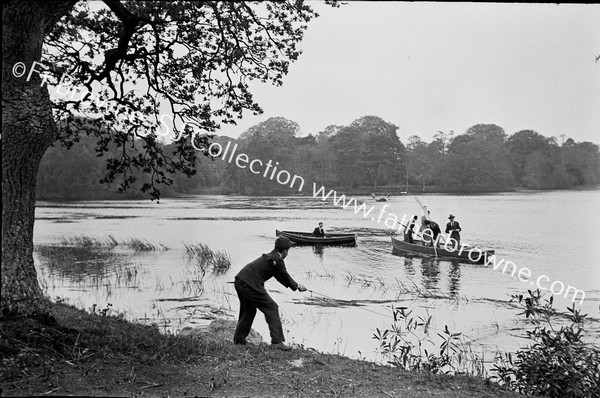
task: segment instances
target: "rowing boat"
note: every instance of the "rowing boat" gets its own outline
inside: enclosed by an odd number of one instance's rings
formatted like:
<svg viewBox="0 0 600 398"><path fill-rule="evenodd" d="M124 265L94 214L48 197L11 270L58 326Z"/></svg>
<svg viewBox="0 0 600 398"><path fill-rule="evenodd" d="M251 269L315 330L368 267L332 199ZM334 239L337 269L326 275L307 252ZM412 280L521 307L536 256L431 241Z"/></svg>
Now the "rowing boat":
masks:
<svg viewBox="0 0 600 398"><path fill-rule="evenodd" d="M357 242L357 234L355 233L328 234L324 237L315 237L309 232L282 231L276 230L276 236L281 237L286 237L291 241L299 245L349 245L356 246Z"/></svg>
<svg viewBox="0 0 600 398"><path fill-rule="evenodd" d="M462 245L462 250L459 249L454 251L447 249L451 249L451 247L446 247L442 244L434 250L434 246L428 246L422 245L420 241L417 243L411 243L392 237L392 246L394 251L399 251L422 255L465 261L471 263L485 263L490 256L494 255L495 251L488 249L481 249L477 247Z"/></svg>

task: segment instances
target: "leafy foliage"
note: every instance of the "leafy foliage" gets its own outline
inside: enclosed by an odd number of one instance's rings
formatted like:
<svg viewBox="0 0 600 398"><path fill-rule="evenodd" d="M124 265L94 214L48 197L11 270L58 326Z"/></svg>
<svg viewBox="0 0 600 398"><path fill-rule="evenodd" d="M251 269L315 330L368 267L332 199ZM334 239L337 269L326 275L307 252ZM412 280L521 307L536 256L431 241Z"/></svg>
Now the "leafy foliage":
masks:
<svg viewBox="0 0 600 398"><path fill-rule="evenodd" d="M449 187L456 184L464 190L499 190L503 188L514 186L508 155L504 145L506 135L503 129L495 125L480 125L469 128L465 134L458 136L450 143L445 163L445 185Z"/></svg>
<svg viewBox="0 0 600 398"><path fill-rule="evenodd" d="M405 147L398 136L394 125L374 116L364 116L345 126L329 126L319 133L301 137L299 124L282 117L270 118L252 127L242 134L238 140L223 136L212 137L210 141L225 147L230 144L229 156L237 144L236 154L247 154L250 159L259 159L264 163L272 160L279 170L285 170L306 180L304 194L309 193L312 182L329 188L361 190L368 194L379 189L395 192L408 189L413 192L427 189L452 192L500 191L513 189L516 185L536 189L568 188L574 186L593 186L600 183L600 152L598 146L589 142L577 143L568 138L561 148L553 140L531 131L518 132L507 138L500 127L493 125L475 125L465 134L454 136L454 132L439 132L429 144L416 136L410 136ZM43 160L39 171L38 196L44 198L82 199L99 198L128 198L141 197L138 189L130 190L124 195L114 195L115 183L102 186L104 159L96 155L118 158L123 155L118 145L107 143L108 151L102 154L97 151L93 138L82 138L75 151L66 152L60 148L51 148ZM189 176L180 173L169 177L170 186L161 188L164 195L211 193L267 194L286 194L297 192L297 188L279 184L264 176L264 166L258 175L227 161L215 159L202 161L198 158L189 166L198 172ZM139 170L128 171L136 180L130 184L139 188L152 182L150 176ZM175 150L177 143L157 144L164 153ZM564 170L560 160L564 151Z"/></svg>
<svg viewBox="0 0 600 398"><path fill-rule="evenodd" d="M196 154L202 153L208 157L207 147L221 123L233 124L247 111L257 114L262 112L249 90L249 81L256 80L281 85L290 63L296 60L301 52L297 47L310 20L318 16L310 6L301 1L290 1L259 3L245 2L160 2L107 0L102 2L74 2L71 10L46 35L43 49L44 81L50 88L56 118L60 121L60 141L69 148L82 132L97 137L97 155L109 152L115 144L119 155L106 158L107 171L101 182L113 183L117 177L122 176L120 191L128 189L138 178L136 170L151 176L140 187L143 192L149 191L153 198L159 198L159 184L171 185L174 179L168 175L180 171L188 176L195 175ZM158 136L174 136L176 140L169 152L159 143Z"/></svg>
<svg viewBox="0 0 600 398"><path fill-rule="evenodd" d="M510 388L524 394L559 398L597 397L600 393L600 350L584 342L586 334L584 324L586 315L582 314L574 306L569 308L568 319L571 323L557 328L552 324L552 317L558 315L553 306L553 297L542 302L539 290L533 292L529 290L529 298L521 295L511 297L524 307L523 313L535 328L526 332L528 338L533 344L516 352L514 355L506 354L501 364L494 367L497 378Z"/></svg>
<svg viewBox="0 0 600 398"><path fill-rule="evenodd" d="M416 317L412 315L412 311L407 311L406 307L392 308L394 321L389 329L381 330L377 328L372 338L379 341L379 350L383 356L388 358L388 363L405 370L416 371L425 371L433 373L457 373L462 371L462 366L465 366L465 357L459 344L461 333L452 333L446 325L441 333L435 332L439 339L437 343L430 337L432 317L424 318L420 316Z"/></svg>

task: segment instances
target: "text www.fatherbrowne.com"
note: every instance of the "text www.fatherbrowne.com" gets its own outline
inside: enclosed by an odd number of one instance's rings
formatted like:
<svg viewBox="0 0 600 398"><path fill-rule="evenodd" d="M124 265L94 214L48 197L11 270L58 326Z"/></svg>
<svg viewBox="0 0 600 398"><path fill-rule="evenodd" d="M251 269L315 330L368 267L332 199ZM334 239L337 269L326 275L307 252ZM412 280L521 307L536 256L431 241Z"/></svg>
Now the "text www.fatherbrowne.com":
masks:
<svg viewBox="0 0 600 398"><path fill-rule="evenodd" d="M282 185L287 185L291 188L297 188L299 192L303 192L305 181L301 176L293 175L285 170L278 169L279 163L271 160L264 162L259 159L250 159L248 155L239 152L236 157L237 143L233 147L229 141L224 149L220 143L212 143L208 149L210 154L230 163L235 159L235 164L240 168L249 168L250 172L278 182ZM393 213L386 211L390 206L386 204L380 209L378 214L372 216L375 206L367 206L365 202L360 203L356 198L350 198L343 194L339 195L335 190L328 190L323 186L317 187L317 183L313 183L312 197L324 201L330 201L336 206L346 210L352 210L356 214L378 223L383 222L386 227L402 233L409 219L406 213L401 219ZM523 282L535 287L541 291L549 290L552 294L562 296L574 302L579 298L581 305L585 298L585 292L572 286L567 286L558 280L549 284L550 278L545 275L541 275L533 281L529 278L533 275L528 267L518 267L514 262L498 259L496 255L484 256L484 267L492 266L492 270L501 270L503 274L510 273L511 277L517 277L519 281ZM478 261L483 254L479 248L467 246L468 257L473 261ZM464 245L455 245L447 246L450 240L446 240L445 250L452 251L458 250L460 254L465 249ZM433 242L434 246L439 242Z"/></svg>

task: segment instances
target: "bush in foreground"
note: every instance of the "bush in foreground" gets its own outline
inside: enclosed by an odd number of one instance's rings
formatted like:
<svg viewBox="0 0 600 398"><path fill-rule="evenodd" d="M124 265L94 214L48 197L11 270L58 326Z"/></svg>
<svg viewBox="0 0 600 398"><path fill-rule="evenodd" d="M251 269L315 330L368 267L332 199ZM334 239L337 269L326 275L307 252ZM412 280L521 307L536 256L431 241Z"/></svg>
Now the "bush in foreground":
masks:
<svg viewBox="0 0 600 398"><path fill-rule="evenodd" d="M514 355L508 354L501 358L502 364L495 366L495 372L500 380L508 387L523 394L544 396L554 398L584 398L600 396L600 350L584 342L586 334L584 323L586 315L582 315L574 306L570 308L567 317L570 324L555 328L551 318L557 314L553 307L553 298L548 299L542 304L539 290L535 292L529 291L529 297L513 296L519 303L524 305L524 315L531 321L535 328L526 332L528 338L533 344L516 352Z"/></svg>

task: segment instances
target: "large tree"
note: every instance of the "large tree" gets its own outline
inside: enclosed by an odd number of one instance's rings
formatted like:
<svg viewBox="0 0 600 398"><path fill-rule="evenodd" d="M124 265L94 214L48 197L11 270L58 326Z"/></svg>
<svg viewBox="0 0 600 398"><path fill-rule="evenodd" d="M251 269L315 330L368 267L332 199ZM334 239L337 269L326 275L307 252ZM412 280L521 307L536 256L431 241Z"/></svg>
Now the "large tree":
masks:
<svg viewBox="0 0 600 398"><path fill-rule="evenodd" d="M295 149L295 139L301 128L297 123L282 117L272 117L253 126L239 136L237 152L247 155L252 160L257 159L261 161L263 165L256 168L256 174L240 168L234 162L227 165L226 171L229 182L235 184L243 193L256 194L270 194L276 192L286 192L286 187L279 184L273 184L273 180L265 174L271 166L265 166L270 160L275 168L277 164L280 170L290 170Z"/></svg>
<svg viewBox="0 0 600 398"><path fill-rule="evenodd" d="M447 188L464 191L493 191L510 189L514 184L510 162L509 154L505 147L506 135L503 128L493 124L479 124L471 127L462 135L457 136L449 143L446 159L444 163L444 182Z"/></svg>
<svg viewBox="0 0 600 398"><path fill-rule="evenodd" d="M210 135L223 123L234 123L244 111L261 112L249 89L248 81L257 80L280 85L289 65L301 54L297 47L309 21L318 14L302 1L260 2L129 1L105 0L101 2L9 0L3 3L2 121L2 263L1 289L2 313L46 317L48 309L39 286L33 260L33 230L35 211L36 176L41 158L49 146L57 141L70 147L83 130L99 139L95 150L100 154L119 147L119 156L107 159L106 182L123 176L123 190L132 183L137 169L148 174L142 188L157 197L159 183L170 183L169 173L179 171L193 175L197 152L205 152ZM173 153L165 153L157 137L171 131L178 139Z"/></svg>
<svg viewBox="0 0 600 398"><path fill-rule="evenodd" d="M533 153L537 151L544 152L544 151L548 152L550 145L548 142L547 138L536 132L531 130L522 130L515 133L507 139L506 145L510 155L513 168L513 174L516 182L519 184L525 175L525 167L527 162L527 158Z"/></svg>
<svg viewBox="0 0 600 398"><path fill-rule="evenodd" d="M359 166L364 170L368 181L372 182L374 191L377 191L379 183L383 176L389 185L393 185L394 181L400 176L405 176L405 161L406 151L397 134L398 127L376 116L364 116L352 122L351 126L357 128L360 134L361 155L357 162Z"/></svg>
<svg viewBox="0 0 600 398"><path fill-rule="evenodd" d="M398 127L376 116L364 116L355 120L348 126L341 127L336 133L331 136L331 141L337 160L337 171L338 181L343 185L349 186L372 185L372 189L377 190L378 184L385 177L390 185L394 183L394 177L405 176L405 159L406 151L396 132Z"/></svg>

